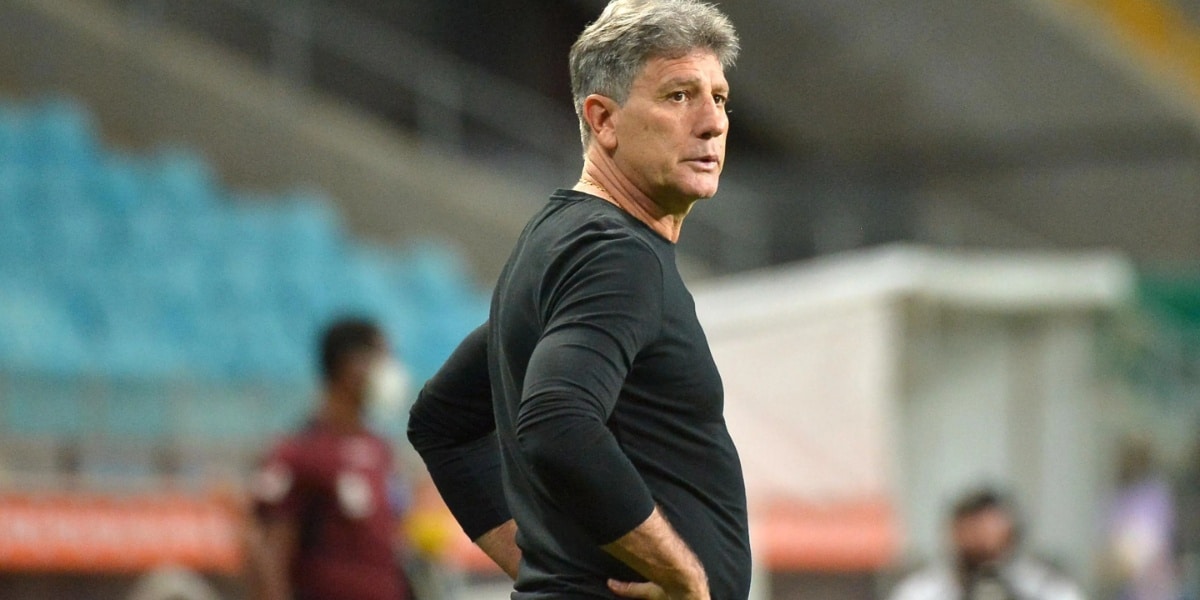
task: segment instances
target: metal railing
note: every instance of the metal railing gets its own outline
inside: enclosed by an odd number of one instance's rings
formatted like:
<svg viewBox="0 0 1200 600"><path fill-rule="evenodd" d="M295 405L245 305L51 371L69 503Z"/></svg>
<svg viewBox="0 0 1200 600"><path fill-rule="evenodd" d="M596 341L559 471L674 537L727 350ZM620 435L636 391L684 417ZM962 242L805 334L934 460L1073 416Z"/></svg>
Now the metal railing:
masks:
<svg viewBox="0 0 1200 600"><path fill-rule="evenodd" d="M471 155L476 145L474 129L485 129L514 152L510 159L532 161L547 166L553 175L568 172L575 176L579 167L579 145L573 110L528 88L464 60L377 19L324 0L204 0L210 10L234 11L242 18L256 22L269 31L267 67L279 80L300 88L313 88L314 57L318 51L353 65L390 89L383 94L393 93L412 102L414 132L422 143L452 153ZM185 3L162 0L111 0L126 8L137 22L153 26L172 21L172 15Z"/></svg>

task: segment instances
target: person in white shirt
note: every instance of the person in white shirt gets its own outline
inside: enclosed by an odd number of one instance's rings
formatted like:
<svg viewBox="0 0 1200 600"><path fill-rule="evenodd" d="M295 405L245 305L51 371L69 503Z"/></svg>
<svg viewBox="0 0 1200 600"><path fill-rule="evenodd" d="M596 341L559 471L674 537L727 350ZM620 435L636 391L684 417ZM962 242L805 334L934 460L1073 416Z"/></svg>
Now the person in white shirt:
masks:
<svg viewBox="0 0 1200 600"><path fill-rule="evenodd" d="M890 595L889 600L1084 600L1084 595L1074 582L1053 568L1020 552L1020 530L1015 510L1003 494L991 489L982 489L965 495L954 505L949 524L951 559L948 564L937 564L916 572L901 581Z"/></svg>

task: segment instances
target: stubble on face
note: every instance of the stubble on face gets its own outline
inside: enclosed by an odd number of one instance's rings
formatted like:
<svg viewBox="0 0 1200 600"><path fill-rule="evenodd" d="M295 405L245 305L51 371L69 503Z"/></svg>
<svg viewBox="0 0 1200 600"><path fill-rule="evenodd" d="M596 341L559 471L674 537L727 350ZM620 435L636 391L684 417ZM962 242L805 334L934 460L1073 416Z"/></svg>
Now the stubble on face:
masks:
<svg viewBox="0 0 1200 600"><path fill-rule="evenodd" d="M614 160L632 184L669 212L678 207L688 207L698 199L713 197L716 192L725 157L725 143L728 126L725 104L729 91L719 60L710 51L696 51L676 58L652 58L645 65L631 87L629 96L615 117L617 139Z"/></svg>

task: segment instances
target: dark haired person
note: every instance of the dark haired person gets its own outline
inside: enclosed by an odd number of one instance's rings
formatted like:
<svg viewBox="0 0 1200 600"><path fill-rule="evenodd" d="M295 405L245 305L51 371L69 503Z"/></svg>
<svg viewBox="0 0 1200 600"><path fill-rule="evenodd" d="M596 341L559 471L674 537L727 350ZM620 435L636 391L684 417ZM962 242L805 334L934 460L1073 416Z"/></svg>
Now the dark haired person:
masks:
<svg viewBox="0 0 1200 600"><path fill-rule="evenodd" d="M732 24L714 6L693 0L614 0L574 43L569 62L585 160L581 176L571 189L558 190L526 226L497 283L488 323L469 335L421 393L409 419L409 439L421 454L441 494L469 536L515 580L513 599L647 598L741 600L748 596L751 565L744 484L739 458L724 421L723 385L689 293L676 266L675 247L684 220L697 201L714 196L724 163L728 129L726 69L732 67L739 46Z"/></svg>
<svg viewBox="0 0 1200 600"><path fill-rule="evenodd" d="M258 533L250 553L251 577L259 600L406 600L408 587L399 568L395 546L396 514L391 491L394 475L391 445L365 428L365 414L372 394L380 392L381 382L394 379L395 366L384 335L373 322L349 318L332 324L322 335L320 350L322 397L313 417L303 429L274 445L251 485Z"/></svg>
<svg viewBox="0 0 1200 600"><path fill-rule="evenodd" d="M1053 569L1021 553L1020 548L1021 533L1016 510L1003 495L995 490L986 488L965 494L955 503L950 516L949 530L951 546L950 564L932 566L913 574L900 583L891 596L891 600L1082 600L1083 595L1074 583Z"/></svg>

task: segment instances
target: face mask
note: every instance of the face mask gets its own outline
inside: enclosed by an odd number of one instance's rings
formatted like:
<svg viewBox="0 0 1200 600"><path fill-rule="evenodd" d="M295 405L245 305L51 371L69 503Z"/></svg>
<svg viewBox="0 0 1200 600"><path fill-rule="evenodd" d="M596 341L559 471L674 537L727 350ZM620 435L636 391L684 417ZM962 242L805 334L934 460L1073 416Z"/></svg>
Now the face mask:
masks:
<svg viewBox="0 0 1200 600"><path fill-rule="evenodd" d="M402 433L407 421L408 395L410 384L410 376L402 364L391 358L377 360L369 371L366 394L367 415L370 423L376 428L386 433L395 434Z"/></svg>

